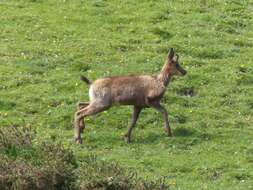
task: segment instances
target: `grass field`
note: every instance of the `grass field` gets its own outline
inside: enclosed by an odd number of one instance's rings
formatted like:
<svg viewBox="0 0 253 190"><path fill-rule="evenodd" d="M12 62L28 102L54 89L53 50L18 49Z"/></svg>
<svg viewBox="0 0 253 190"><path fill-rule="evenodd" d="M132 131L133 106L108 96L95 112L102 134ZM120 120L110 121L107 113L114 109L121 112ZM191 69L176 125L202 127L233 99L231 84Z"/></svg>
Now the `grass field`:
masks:
<svg viewBox="0 0 253 190"><path fill-rule="evenodd" d="M60 144L66 149L73 152L76 163L76 170L80 169L84 159L91 155L96 156L98 160L108 163L116 162L127 171L133 171L146 180L153 180L163 176L169 189L239 189L253 189L253 0L198 0L194 1L178 0L137 1L95 0L0 0L0 128L8 129L13 126L31 127L36 133L31 143L32 148L44 143ZM148 109L142 112L136 128L133 133L133 142L127 145L121 138L128 128L132 110L130 106L114 107L107 111L87 119L82 145L76 145L73 140L73 118L77 101L88 101L88 87L79 80L80 75L84 75L93 80L104 76L129 74L158 73L164 62L169 47L174 47L180 58L182 65L189 73L184 77L173 78L162 101L169 113L170 123L174 134L174 138L167 138L164 133L162 116L154 110ZM14 151L5 149L0 156L10 160L37 160L23 153L23 147Z"/></svg>

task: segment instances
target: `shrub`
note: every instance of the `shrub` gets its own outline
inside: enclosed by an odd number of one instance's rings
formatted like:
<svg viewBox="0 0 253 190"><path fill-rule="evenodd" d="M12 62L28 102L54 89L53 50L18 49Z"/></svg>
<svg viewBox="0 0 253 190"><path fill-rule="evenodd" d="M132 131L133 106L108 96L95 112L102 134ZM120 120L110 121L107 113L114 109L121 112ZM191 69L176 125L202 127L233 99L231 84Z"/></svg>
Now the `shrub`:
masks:
<svg viewBox="0 0 253 190"><path fill-rule="evenodd" d="M54 190L58 189L65 190L75 189L86 190L127 190L131 189L136 190L161 190L166 189L164 181L159 180L149 181L138 177L137 174L122 168L115 162L107 162L99 160L96 156L89 156L80 161L78 165L76 160L72 151L68 150L61 145L50 141L33 144L32 142L35 137L35 132L30 128L12 126L7 128L0 128L0 189L3 190L15 189L30 190L30 189L37 190Z"/></svg>
<svg viewBox="0 0 253 190"><path fill-rule="evenodd" d="M0 189L50 189L72 189L74 178L73 173L75 165L75 160L73 154L58 144L54 144L51 142L45 142L35 146L31 143L35 133L29 128L12 126L8 128L0 128L0 156L4 158L0 162Z"/></svg>
<svg viewBox="0 0 253 190"><path fill-rule="evenodd" d="M80 165L80 167L76 170L78 178L79 186L81 190L97 190L101 189L106 190L127 190L131 189L138 190L162 190L166 188L164 181L159 179L160 180L149 181L138 177L136 173L126 170L120 167L117 163L113 161L109 163L104 161L99 160L94 156L88 156Z"/></svg>

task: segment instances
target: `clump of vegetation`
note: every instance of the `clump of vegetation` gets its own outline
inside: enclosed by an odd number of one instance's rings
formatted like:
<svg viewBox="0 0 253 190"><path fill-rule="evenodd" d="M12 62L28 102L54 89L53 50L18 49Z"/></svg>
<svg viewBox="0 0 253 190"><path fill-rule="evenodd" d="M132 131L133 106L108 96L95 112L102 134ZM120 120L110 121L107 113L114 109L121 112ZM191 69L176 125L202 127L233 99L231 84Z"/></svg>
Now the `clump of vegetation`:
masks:
<svg viewBox="0 0 253 190"><path fill-rule="evenodd" d="M50 142L43 142L37 145L33 145L32 141L34 138L34 131L29 128L23 127L12 126L7 128L0 128L0 156L4 158L0 160L0 189L71 189L72 186L75 179L73 173L75 166L75 160L72 152L63 148L61 145Z"/></svg>
<svg viewBox="0 0 253 190"><path fill-rule="evenodd" d="M111 190L127 190L131 189L138 190L154 190L152 189L161 190L166 189L167 187L162 179L163 178L152 181L145 180L142 178L138 177L138 175L134 172L129 171L125 170L121 167L115 162L108 162L99 160L93 156L89 156L81 163L80 167L76 170L81 189L84 190L106 189Z"/></svg>
<svg viewBox="0 0 253 190"><path fill-rule="evenodd" d="M60 144L56 144L53 142L42 142L36 145L32 143L35 136L34 131L30 128L14 126L6 128L0 128L0 155L2 159L0 161L0 189L6 190L13 189L35 189L50 189L48 190L61 189L65 190L72 189L93 190L97 189L124 190L134 189L138 190L165 189L165 185L163 181L147 181L137 177L136 173L132 173L121 168L117 163L113 162L111 163L99 160L93 156L89 156L79 163L79 168L72 151L66 149Z"/></svg>

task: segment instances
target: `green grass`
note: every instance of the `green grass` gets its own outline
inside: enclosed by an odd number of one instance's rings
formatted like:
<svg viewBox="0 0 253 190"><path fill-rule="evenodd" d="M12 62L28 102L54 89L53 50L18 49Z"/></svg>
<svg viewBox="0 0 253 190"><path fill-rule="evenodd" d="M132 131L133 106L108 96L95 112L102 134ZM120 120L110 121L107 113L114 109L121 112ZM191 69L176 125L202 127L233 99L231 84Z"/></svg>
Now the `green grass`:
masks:
<svg viewBox="0 0 253 190"><path fill-rule="evenodd" d="M253 0L207 0L187 1L179 0L167 1L163 0L155 1L113 1L99 0L94 1L74 0L0 0L0 127L7 127L13 125L30 126L36 130L35 142L54 141L73 151L79 163L89 155L96 155L99 160L115 161L125 168L136 172L141 176L148 179L164 176L171 189L253 189L253 183L253 40ZM104 76L134 73L157 73L162 66L169 47L174 47L180 57L182 65L188 72L186 77L172 79L162 103L168 108L170 123L174 133L174 138L165 138L162 117L153 110L147 109L142 112L136 128L133 133L133 144L127 144L121 140L121 135L126 132L131 115L132 107L114 107L105 112L87 119L83 145L76 145L73 141L73 118L77 101L88 100L88 88L78 78L82 74L93 80Z"/></svg>

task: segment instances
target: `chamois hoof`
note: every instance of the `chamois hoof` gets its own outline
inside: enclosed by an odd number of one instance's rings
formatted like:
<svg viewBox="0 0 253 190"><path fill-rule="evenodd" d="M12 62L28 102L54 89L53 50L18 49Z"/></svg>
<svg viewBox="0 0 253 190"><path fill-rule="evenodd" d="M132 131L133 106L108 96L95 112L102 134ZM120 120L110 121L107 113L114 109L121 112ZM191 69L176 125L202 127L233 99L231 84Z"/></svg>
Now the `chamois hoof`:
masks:
<svg viewBox="0 0 253 190"><path fill-rule="evenodd" d="M171 133L166 133L166 136L169 137L173 137L173 134Z"/></svg>
<svg viewBox="0 0 253 190"><path fill-rule="evenodd" d="M78 144L82 144L82 139L80 138L75 138L75 143Z"/></svg>
<svg viewBox="0 0 253 190"><path fill-rule="evenodd" d="M122 137L125 142L127 143L131 143L131 141L128 135L126 134L124 135L122 136L124 137Z"/></svg>

